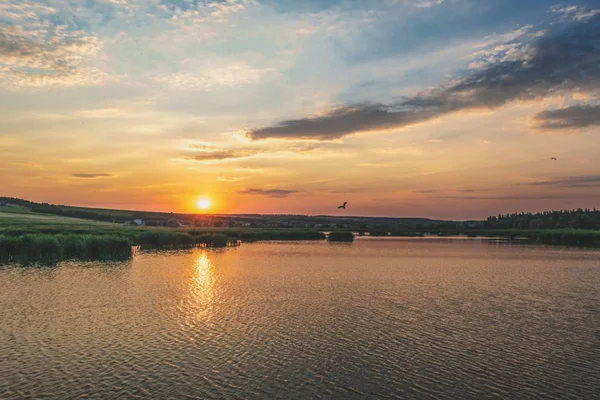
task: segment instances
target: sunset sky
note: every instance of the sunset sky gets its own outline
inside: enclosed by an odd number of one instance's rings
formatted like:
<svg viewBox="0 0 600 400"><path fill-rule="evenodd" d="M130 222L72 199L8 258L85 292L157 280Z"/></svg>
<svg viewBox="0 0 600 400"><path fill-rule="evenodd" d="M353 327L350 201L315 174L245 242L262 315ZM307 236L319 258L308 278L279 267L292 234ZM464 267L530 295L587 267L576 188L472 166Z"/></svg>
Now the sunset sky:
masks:
<svg viewBox="0 0 600 400"><path fill-rule="evenodd" d="M0 5L0 195L45 202L113 208L183 212L195 212L198 198L212 199L214 213L278 213L337 214L337 205L348 200L347 215L414 216L454 219L482 218L498 213L580 207L600 207L600 1L490 0L149 0L4 0Z"/></svg>

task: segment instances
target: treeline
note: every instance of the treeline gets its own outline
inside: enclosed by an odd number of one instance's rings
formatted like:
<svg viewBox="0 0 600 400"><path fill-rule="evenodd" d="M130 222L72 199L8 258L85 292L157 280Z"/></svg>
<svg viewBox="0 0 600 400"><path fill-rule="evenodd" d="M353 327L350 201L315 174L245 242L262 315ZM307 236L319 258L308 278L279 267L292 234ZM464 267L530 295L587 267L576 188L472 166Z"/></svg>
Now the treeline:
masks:
<svg viewBox="0 0 600 400"><path fill-rule="evenodd" d="M537 213L523 213L503 214L488 217L483 223L483 227L487 229L600 229L600 210L592 209L579 209L570 210L548 211Z"/></svg>

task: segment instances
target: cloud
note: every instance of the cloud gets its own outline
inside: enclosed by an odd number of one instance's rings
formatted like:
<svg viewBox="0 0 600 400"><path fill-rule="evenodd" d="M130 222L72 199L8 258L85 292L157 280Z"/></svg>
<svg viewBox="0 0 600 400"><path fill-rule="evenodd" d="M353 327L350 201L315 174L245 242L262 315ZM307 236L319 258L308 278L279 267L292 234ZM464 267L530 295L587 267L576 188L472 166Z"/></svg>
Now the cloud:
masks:
<svg viewBox="0 0 600 400"><path fill-rule="evenodd" d="M214 150L204 151L191 155L187 156L184 158L199 161L219 161L229 159L243 158L252 156L258 154L258 151L242 150L233 149L229 150Z"/></svg>
<svg viewBox="0 0 600 400"><path fill-rule="evenodd" d="M241 191L237 192L240 194L245 194L258 195L275 198L283 198L287 197L292 194L299 193L295 190L273 189L257 189L251 188Z"/></svg>
<svg viewBox="0 0 600 400"><path fill-rule="evenodd" d="M244 178L243 177L235 176L220 176L216 178L218 179L216 180L223 182L238 182L244 180Z"/></svg>
<svg viewBox="0 0 600 400"><path fill-rule="evenodd" d="M557 14L566 19L577 20L582 20L600 14L600 10L596 9L590 9L586 7L574 5L566 6L557 5L551 7L551 11L556 14Z"/></svg>
<svg viewBox="0 0 600 400"><path fill-rule="evenodd" d="M176 89L195 90L204 90L216 86L234 87L259 81L265 74L275 71L271 68L258 68L243 62L233 62L231 63L222 65L214 64L202 64L193 67L197 72L180 72L169 74L161 73L149 76L156 81Z"/></svg>
<svg viewBox="0 0 600 400"><path fill-rule="evenodd" d="M287 145L264 147L260 146L252 146L236 148L219 148L207 145L191 145L188 150L183 154L183 158L188 160L205 161L222 161L232 159L247 158L260 155L292 153L294 154L310 152L319 148L318 146L310 144L295 144L291 145Z"/></svg>
<svg viewBox="0 0 600 400"><path fill-rule="evenodd" d="M447 196L443 198L447 199L468 200L497 200L501 201L508 200L541 200L562 199L568 197L563 195L534 195L530 196L526 195L507 195L505 196Z"/></svg>
<svg viewBox="0 0 600 400"><path fill-rule="evenodd" d="M537 99L560 93L582 89L589 90L600 90L600 14L568 22L566 28L556 30L536 39L516 54L472 71L463 77L405 99L395 104L367 104L345 105L321 115L282 121L274 125L248 131L247 136L252 139L281 138L331 140L359 132L395 129L430 120L458 111L481 108L494 109L512 101Z"/></svg>
<svg viewBox="0 0 600 400"><path fill-rule="evenodd" d="M581 176L575 176L563 177L555 179L550 180L540 181L529 183L526 185L535 186L567 187L573 188L584 187L589 187L600 186L600 175L583 175Z"/></svg>
<svg viewBox="0 0 600 400"><path fill-rule="evenodd" d="M106 79L106 74L98 68L91 65L91 61L97 56L103 44L96 36L56 22L59 18L57 10L51 7L26 2L22 3L9 3L0 9L8 22L0 28L0 86L10 87L59 85L68 86L98 84Z"/></svg>
<svg viewBox="0 0 600 400"><path fill-rule="evenodd" d="M92 179L103 177L110 177L114 176L112 174L102 173L74 173L70 176L77 178Z"/></svg>
<svg viewBox="0 0 600 400"><path fill-rule="evenodd" d="M534 118L537 127L543 129L558 129L581 128L592 126L600 126L600 105L577 105L561 109L551 110L538 113Z"/></svg>

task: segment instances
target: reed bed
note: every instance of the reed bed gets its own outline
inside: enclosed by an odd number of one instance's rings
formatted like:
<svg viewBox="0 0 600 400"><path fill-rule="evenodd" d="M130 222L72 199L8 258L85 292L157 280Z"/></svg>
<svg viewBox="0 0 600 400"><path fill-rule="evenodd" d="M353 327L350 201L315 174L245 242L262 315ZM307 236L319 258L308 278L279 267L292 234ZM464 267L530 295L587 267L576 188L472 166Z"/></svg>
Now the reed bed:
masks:
<svg viewBox="0 0 600 400"><path fill-rule="evenodd" d="M26 234L21 236L0 235L0 262L7 263L18 263L25 264L38 263L49 264L65 259L98 260L124 260L132 257L132 245L128 238L120 236L61 235L37 234Z"/></svg>
<svg viewBox="0 0 600 400"><path fill-rule="evenodd" d="M354 240L354 236L352 232L344 231L332 231L334 232L330 232L327 238L329 242L351 242Z"/></svg>
<svg viewBox="0 0 600 400"><path fill-rule="evenodd" d="M137 236L137 244L139 244L142 249L178 249L195 247L197 242L191 234L185 232L173 231L161 231L157 230L155 231L144 231Z"/></svg>

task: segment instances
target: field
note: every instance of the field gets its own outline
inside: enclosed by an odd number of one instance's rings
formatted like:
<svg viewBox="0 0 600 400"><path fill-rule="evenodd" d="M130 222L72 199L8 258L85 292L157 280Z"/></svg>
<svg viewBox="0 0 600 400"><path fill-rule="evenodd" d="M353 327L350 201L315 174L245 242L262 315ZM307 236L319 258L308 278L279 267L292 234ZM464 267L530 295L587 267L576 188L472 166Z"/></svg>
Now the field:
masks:
<svg viewBox="0 0 600 400"><path fill-rule="evenodd" d="M116 227L120 225L105 222L58 216L32 212L29 208L20 206L5 206L0 208L0 230L9 227L22 227L61 226L66 227L70 226L75 227L94 227L103 226L107 227L111 226Z"/></svg>

